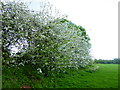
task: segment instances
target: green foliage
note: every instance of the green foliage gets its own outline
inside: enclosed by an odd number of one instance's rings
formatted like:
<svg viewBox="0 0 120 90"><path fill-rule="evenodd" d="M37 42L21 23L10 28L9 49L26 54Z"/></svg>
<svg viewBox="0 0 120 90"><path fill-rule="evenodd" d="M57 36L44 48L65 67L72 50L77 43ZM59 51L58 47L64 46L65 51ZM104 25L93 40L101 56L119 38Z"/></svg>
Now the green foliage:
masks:
<svg viewBox="0 0 120 90"><path fill-rule="evenodd" d="M4 68L3 72L2 81L3 89L6 88L19 88L24 85L31 86L33 88L118 88L118 65L116 64L97 64L100 68L98 71L91 73L85 71L81 69L76 69L78 70L72 69L67 69L67 72L63 73L58 73L60 74L54 73L54 78L53 76L45 77L41 75L37 74L37 72L33 70L28 66L18 68L20 69L14 68ZM32 72L30 73L26 73L30 71Z"/></svg>
<svg viewBox="0 0 120 90"><path fill-rule="evenodd" d="M90 67L86 69L86 71L92 73L98 70L99 68L99 66L93 66L95 67Z"/></svg>
<svg viewBox="0 0 120 90"><path fill-rule="evenodd" d="M113 64L120 64L120 58L115 58L112 60Z"/></svg>
<svg viewBox="0 0 120 90"><path fill-rule="evenodd" d="M116 58L112 60L104 60L98 59L100 60L95 60L95 63L97 63L101 64L99 63L104 64L120 64L120 59L118 58Z"/></svg>
<svg viewBox="0 0 120 90"><path fill-rule="evenodd" d="M42 73L47 74L51 72L52 71L58 71L56 72L66 71L67 68L76 68L76 69L84 67L87 65L92 64L91 62L92 62L91 58L89 54L89 50L91 46L89 42L90 39L86 33L86 31L83 27L75 25L75 24L68 20L67 20L65 16L63 15L58 14L54 16L50 13L52 12L51 5L48 3L44 3L43 7L41 7L41 10L37 12L28 10L27 6L23 3L21 2L17 2L13 1L15 2L7 2L5 3L1 2L2 6L2 20L3 42L2 48L3 50L3 64L6 64L10 66L19 66L28 64L35 68L33 69L35 70L40 69ZM12 47L16 47L18 49L18 53L14 54L11 57L11 51Z"/></svg>

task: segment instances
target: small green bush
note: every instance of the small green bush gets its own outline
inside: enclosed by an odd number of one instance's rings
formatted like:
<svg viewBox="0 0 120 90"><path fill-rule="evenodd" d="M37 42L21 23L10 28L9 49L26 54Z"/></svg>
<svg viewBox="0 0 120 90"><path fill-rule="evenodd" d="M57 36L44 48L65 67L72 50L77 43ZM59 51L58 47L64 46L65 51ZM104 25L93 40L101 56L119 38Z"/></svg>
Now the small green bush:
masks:
<svg viewBox="0 0 120 90"><path fill-rule="evenodd" d="M92 67L88 67L88 68L84 70L91 73L92 73L98 70L99 68L99 66L90 66Z"/></svg>

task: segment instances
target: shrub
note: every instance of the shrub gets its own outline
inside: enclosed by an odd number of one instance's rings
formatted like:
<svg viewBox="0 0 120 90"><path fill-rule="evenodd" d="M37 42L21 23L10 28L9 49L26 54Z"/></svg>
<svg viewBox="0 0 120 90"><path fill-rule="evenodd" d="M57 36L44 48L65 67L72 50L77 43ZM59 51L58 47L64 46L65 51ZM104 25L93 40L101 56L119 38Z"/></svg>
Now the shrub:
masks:
<svg viewBox="0 0 120 90"><path fill-rule="evenodd" d="M92 73L98 70L99 68L99 66L92 66L94 67L90 67L86 69L86 71Z"/></svg>
<svg viewBox="0 0 120 90"><path fill-rule="evenodd" d="M89 50L91 46L89 42L90 39L85 30L82 26L78 26L66 19L67 18L63 15L57 14L57 16L54 16L50 13L52 9L51 10L51 5L47 3L43 4L43 6L40 11L37 12L28 10L27 6L21 2L7 2L5 3L1 2L2 6L2 23L3 25L2 29L3 33L3 46L2 44L3 52L3 64L7 64L11 66L18 66L27 64L32 65L37 71L37 67L43 73L49 73L54 70L59 72L61 71L65 71L67 67L68 68L75 68L77 69L85 66L91 64L92 60L89 54ZM12 47L16 47L18 49L18 53L11 55L11 51Z"/></svg>

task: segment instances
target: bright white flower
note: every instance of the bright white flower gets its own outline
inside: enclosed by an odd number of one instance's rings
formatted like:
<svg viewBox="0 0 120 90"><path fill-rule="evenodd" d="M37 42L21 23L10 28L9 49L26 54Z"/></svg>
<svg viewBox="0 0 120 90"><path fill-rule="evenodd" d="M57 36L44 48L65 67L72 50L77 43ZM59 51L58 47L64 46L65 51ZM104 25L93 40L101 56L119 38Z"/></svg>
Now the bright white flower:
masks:
<svg viewBox="0 0 120 90"><path fill-rule="evenodd" d="M16 60L12 60L13 64L15 61Z"/></svg>
<svg viewBox="0 0 120 90"><path fill-rule="evenodd" d="M42 70L39 68L37 69L39 73L42 73Z"/></svg>

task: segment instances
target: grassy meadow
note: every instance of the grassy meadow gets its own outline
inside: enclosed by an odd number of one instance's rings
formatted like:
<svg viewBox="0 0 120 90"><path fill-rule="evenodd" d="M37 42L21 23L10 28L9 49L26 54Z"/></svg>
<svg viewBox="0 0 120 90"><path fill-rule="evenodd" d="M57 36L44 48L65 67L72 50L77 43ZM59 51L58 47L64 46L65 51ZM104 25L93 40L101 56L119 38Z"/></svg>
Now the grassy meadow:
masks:
<svg viewBox="0 0 120 90"><path fill-rule="evenodd" d="M118 64L95 64L100 67L99 68L99 69L94 72L89 72L85 69L72 70L72 69L67 71L66 73L60 73L59 75L55 74L53 75L55 76L50 76L46 77L38 74L36 73L38 72L32 71L30 66L24 67L19 68L21 69L11 68L3 68L2 82L3 88L20 88L20 87L25 85L29 86L33 88L118 88Z"/></svg>

